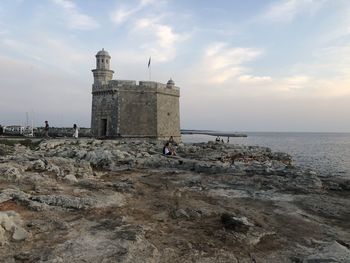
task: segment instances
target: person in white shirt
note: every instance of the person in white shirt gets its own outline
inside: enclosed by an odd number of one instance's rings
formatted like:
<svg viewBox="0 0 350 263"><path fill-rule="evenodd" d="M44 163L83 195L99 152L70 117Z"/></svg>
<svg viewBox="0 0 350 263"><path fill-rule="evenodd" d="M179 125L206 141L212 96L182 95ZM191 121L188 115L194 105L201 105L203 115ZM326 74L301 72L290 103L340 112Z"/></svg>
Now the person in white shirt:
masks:
<svg viewBox="0 0 350 263"><path fill-rule="evenodd" d="M78 128L76 124L73 125L74 132L73 137L77 139L78 137Z"/></svg>
<svg viewBox="0 0 350 263"><path fill-rule="evenodd" d="M173 149L170 148L169 143L168 141L163 148L163 154L166 155L174 155L175 157L176 153Z"/></svg>

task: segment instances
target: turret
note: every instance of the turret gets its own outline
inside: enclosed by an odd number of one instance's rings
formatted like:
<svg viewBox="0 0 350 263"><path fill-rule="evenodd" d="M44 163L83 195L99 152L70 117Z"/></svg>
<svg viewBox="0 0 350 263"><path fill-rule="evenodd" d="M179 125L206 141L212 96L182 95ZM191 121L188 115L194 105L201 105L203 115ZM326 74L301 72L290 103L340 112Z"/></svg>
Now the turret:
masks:
<svg viewBox="0 0 350 263"><path fill-rule="evenodd" d="M94 77L94 84L97 85L107 84L109 82L108 81L112 80L114 71L110 70L110 65L111 57L108 52L103 49L97 53L95 57L96 57L96 69L92 70Z"/></svg>
<svg viewBox="0 0 350 263"><path fill-rule="evenodd" d="M168 82L167 83L167 88L174 88L175 84L175 82L170 78Z"/></svg>

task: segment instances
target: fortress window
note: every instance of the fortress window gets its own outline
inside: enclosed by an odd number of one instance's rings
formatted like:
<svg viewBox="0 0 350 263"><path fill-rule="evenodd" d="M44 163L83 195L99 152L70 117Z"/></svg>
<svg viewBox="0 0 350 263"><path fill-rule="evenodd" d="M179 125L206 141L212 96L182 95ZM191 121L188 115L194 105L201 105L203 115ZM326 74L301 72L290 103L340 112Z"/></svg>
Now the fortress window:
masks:
<svg viewBox="0 0 350 263"><path fill-rule="evenodd" d="M103 60L102 58L102 62L103 64Z"/></svg>

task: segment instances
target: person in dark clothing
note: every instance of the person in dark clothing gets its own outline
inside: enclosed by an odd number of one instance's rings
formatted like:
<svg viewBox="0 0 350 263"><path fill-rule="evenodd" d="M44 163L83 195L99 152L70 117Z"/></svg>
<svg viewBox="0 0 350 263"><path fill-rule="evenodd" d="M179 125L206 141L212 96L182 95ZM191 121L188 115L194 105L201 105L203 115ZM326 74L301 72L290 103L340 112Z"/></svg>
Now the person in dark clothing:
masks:
<svg viewBox="0 0 350 263"><path fill-rule="evenodd" d="M49 138L49 126L48 121L45 121L44 134L44 138Z"/></svg>
<svg viewBox="0 0 350 263"><path fill-rule="evenodd" d="M174 136L171 136L168 141L171 147L172 146L177 146L177 144L173 137Z"/></svg>

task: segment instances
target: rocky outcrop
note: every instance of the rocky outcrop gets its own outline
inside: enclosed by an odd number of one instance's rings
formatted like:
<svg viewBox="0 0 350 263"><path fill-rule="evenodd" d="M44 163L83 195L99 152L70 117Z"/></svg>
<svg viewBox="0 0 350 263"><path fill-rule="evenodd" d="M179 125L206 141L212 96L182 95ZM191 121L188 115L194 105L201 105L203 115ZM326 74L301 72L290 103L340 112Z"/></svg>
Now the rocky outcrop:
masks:
<svg viewBox="0 0 350 263"><path fill-rule="evenodd" d="M0 156L0 262L207 262L347 262L350 241L348 220L350 208L348 180L338 178L321 180L315 172L294 166L289 154L273 152L266 147L231 145L220 143L179 144L176 148L177 156L165 156L161 154L163 144L157 141L127 140L60 139L43 141L35 148L17 144L6 149L6 154Z"/></svg>

